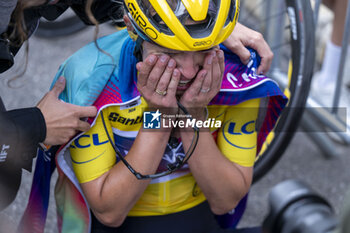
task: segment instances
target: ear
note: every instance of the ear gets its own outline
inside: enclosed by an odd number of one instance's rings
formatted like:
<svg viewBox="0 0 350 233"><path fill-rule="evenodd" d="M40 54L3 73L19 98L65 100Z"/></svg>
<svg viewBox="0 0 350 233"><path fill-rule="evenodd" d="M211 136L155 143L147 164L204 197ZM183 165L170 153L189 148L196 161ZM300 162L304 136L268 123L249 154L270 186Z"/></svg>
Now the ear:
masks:
<svg viewBox="0 0 350 233"><path fill-rule="evenodd" d="M130 37L133 41L137 41L136 40L138 36L128 16L124 15L123 18L124 21L127 28L128 33Z"/></svg>
<svg viewBox="0 0 350 233"><path fill-rule="evenodd" d="M134 27L133 27L131 22L128 16L126 15L124 15L123 18L124 21L128 31L133 32L134 32Z"/></svg>

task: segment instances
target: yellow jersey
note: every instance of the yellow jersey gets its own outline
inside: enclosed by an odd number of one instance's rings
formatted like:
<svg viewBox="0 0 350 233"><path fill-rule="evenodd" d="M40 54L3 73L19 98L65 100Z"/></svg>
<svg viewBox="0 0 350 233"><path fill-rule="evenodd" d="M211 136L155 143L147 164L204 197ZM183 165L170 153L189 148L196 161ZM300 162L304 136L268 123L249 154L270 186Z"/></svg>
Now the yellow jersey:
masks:
<svg viewBox="0 0 350 233"><path fill-rule="evenodd" d="M222 122L220 128L212 126L210 130L217 143L218 147L224 156L234 163L247 167L252 167L254 164L257 146L257 133L255 128L258 115L259 99L253 99L234 106L224 106L212 105L208 106L208 118L213 118ZM185 166L169 175L152 180L141 197L129 213L128 216L146 216L170 214L191 208L205 201L205 197L197 185L187 165L183 165ZM92 181L108 171L118 162L114 149L108 140L106 132L101 119L101 115L99 115L90 130L75 140L70 146L70 151L73 168L78 181L81 183ZM113 135L112 139L114 143L123 156L126 156L132 145L143 122L143 110L147 108L147 102L142 98L134 103L127 106L111 106L102 110L109 135ZM177 156L185 156L181 141L177 146L168 144L161 163L158 170L161 171L169 163L173 163Z"/></svg>

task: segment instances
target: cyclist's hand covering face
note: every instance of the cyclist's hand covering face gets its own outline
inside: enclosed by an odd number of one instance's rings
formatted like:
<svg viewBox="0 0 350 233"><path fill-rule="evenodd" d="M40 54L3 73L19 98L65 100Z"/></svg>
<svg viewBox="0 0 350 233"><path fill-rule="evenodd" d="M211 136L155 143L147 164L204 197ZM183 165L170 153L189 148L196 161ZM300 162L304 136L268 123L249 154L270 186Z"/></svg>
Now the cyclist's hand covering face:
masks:
<svg viewBox="0 0 350 233"><path fill-rule="evenodd" d="M211 100L215 97L220 90L225 67L224 58L224 51L216 49L206 55L203 63L202 64L202 69L197 73L196 77L189 88L181 95L180 101L184 107L186 107L191 114L196 118L204 118L202 109L208 105Z"/></svg>
<svg viewBox="0 0 350 233"><path fill-rule="evenodd" d="M212 49L204 51L187 52L171 50L146 42L143 45L144 49L143 52L144 62L140 62L137 66L139 73L139 80L142 80L139 86L140 91L149 103L154 106L164 106L164 103L154 103L153 100L167 101L171 98L171 103L176 103L175 96L167 96L174 95L171 76L175 77L178 84L176 87L175 94L181 97L181 102L185 107L196 108L200 108L205 107L220 89L224 68L224 59L223 52L216 47ZM176 62L176 66L172 67L174 61ZM168 104L164 107L170 107Z"/></svg>
<svg viewBox="0 0 350 233"><path fill-rule="evenodd" d="M176 92L177 88L180 78L180 73L178 69L176 69L176 61L168 55L164 54L156 54L147 52L147 49L144 49L144 53L143 61L138 63L136 67L138 71L138 77L137 86L140 93L145 99L151 108L168 108L169 114L173 114L177 113L177 108ZM148 42L144 42L144 47L146 43Z"/></svg>

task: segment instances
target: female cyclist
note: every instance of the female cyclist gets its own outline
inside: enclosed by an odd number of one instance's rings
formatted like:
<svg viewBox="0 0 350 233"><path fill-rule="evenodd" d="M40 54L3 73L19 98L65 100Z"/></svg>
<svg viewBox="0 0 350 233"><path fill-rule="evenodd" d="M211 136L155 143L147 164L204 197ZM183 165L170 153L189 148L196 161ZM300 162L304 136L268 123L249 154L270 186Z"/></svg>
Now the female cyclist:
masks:
<svg viewBox="0 0 350 233"><path fill-rule="evenodd" d="M65 101L80 105L95 105L99 110L98 116L90 121L92 125L90 130L78 136L58 152L57 159L59 178L56 188L57 211L60 217L58 222L61 232L223 232L216 219L228 218L231 225L237 222L242 213L238 203L246 196L251 184L254 161L261 144L272 127L285 103L285 98L275 83L264 76L257 74L258 64L253 51L248 65L244 66L238 57L219 45L233 32L238 16L239 0L158 1L136 0L125 0L124 5L127 13L124 19L128 29L97 40L98 48L92 43L76 53L62 65L56 77L65 76L67 80L67 87L60 97ZM265 116L261 127L256 125L260 99L269 96L269 111ZM199 135L187 127L180 126L185 125L195 128ZM180 121L195 122L194 126L188 123L181 124ZM258 228L246 232L259 232ZM205 126L206 121L211 123Z"/></svg>

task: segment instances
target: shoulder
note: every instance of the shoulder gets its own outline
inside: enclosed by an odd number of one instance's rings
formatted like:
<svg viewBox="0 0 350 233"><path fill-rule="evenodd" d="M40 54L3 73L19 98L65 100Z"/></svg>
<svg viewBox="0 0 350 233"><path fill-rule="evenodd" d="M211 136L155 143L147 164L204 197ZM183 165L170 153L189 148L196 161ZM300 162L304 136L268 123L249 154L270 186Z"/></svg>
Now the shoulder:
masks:
<svg viewBox="0 0 350 233"><path fill-rule="evenodd" d="M118 67L119 62L123 48L128 41L130 41L128 34L126 30L122 30L110 35L99 38L96 42L92 42L80 49L65 61L60 67L52 84L51 88L58 78L62 76L66 78L66 89L60 96L61 99L68 102L80 105L91 105L95 99L86 97L89 94L93 94L98 96L100 92L106 84L109 78ZM98 44L99 48L95 45Z"/></svg>
<svg viewBox="0 0 350 233"><path fill-rule="evenodd" d="M119 55L125 41L129 38L126 30L122 30L115 33L99 38L96 42L92 42L80 49L65 61L63 64L66 68L66 69L70 68L74 68L76 69L80 67L84 67L92 69L99 65L109 64L113 63L117 64L119 60ZM117 60L112 61L112 57ZM95 45L98 44L99 48Z"/></svg>

